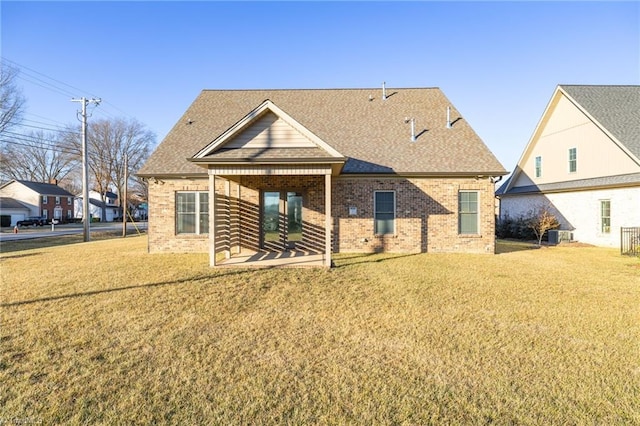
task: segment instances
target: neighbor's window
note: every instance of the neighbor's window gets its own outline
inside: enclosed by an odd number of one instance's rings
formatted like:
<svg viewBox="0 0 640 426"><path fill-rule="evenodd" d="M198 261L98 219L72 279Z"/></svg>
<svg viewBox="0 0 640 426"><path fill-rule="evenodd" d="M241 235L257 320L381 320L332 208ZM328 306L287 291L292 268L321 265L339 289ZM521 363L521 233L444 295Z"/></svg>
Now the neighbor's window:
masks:
<svg viewBox="0 0 640 426"><path fill-rule="evenodd" d="M478 191L461 191L459 194L459 234L478 234L478 221L479 217L478 200Z"/></svg>
<svg viewBox="0 0 640 426"><path fill-rule="evenodd" d="M47 209L43 209L42 212L42 217L45 219L49 218L48 217L48 211Z"/></svg>
<svg viewBox="0 0 640 426"><path fill-rule="evenodd" d="M42 202L43 204L47 204L48 202L48 196L42 196Z"/></svg>
<svg viewBox="0 0 640 426"><path fill-rule="evenodd" d="M178 192L176 195L176 230L178 234L205 234L209 232L208 225L209 212L208 205L209 192Z"/></svg>
<svg viewBox="0 0 640 426"><path fill-rule="evenodd" d="M395 191L376 191L374 194L374 233L378 235L393 234L395 233Z"/></svg>
<svg viewBox="0 0 640 426"><path fill-rule="evenodd" d="M611 209L610 200L601 200L600 204L601 208L600 210L601 220L601 233L610 233L611 227Z"/></svg>
<svg viewBox="0 0 640 426"><path fill-rule="evenodd" d="M539 178L542 174L542 158L541 156L537 156L536 158L535 156L535 177Z"/></svg>
<svg viewBox="0 0 640 426"><path fill-rule="evenodd" d="M577 170L577 148L572 148L570 149L569 150L569 172L574 174Z"/></svg>
<svg viewBox="0 0 640 426"><path fill-rule="evenodd" d="M67 197L67 205L72 205L72 197Z"/></svg>
<svg viewBox="0 0 640 426"><path fill-rule="evenodd" d="M55 199L55 203L56 205L60 205L60 201L61 201L59 196L56 196Z"/></svg>

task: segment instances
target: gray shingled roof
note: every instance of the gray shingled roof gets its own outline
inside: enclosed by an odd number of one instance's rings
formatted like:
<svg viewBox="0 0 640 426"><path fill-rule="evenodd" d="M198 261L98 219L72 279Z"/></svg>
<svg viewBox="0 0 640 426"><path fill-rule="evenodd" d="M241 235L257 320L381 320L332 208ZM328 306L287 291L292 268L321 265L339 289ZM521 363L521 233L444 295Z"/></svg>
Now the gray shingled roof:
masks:
<svg viewBox="0 0 640 426"><path fill-rule="evenodd" d="M139 171L141 176L184 175L204 174L205 169L187 160L268 99L316 136L348 158L341 173L462 174L505 175L506 170L438 88L387 89L387 100L381 100L382 89L253 90L204 90L196 99ZM405 123L405 117L415 117L417 142L410 142L410 124ZM451 106L451 120L455 122L450 130L446 128L446 108ZM318 152L305 152L303 157L323 156ZM289 154L273 151L277 157L288 158ZM238 161L237 153L228 152L229 156Z"/></svg>
<svg viewBox="0 0 640 426"><path fill-rule="evenodd" d="M15 209L24 209L29 210L29 208L17 200L13 198L7 197L0 197L0 210Z"/></svg>
<svg viewBox="0 0 640 426"><path fill-rule="evenodd" d="M560 85L561 88L594 118L621 143L638 158L640 158L640 86L624 85Z"/></svg>
<svg viewBox="0 0 640 426"><path fill-rule="evenodd" d="M569 191L583 189L588 189L612 187L633 186L640 184L640 173L632 173L623 175L609 176L552 183L514 187L505 193L504 190L508 184L507 180L496 192L496 196L505 196L532 193L544 193Z"/></svg>
<svg viewBox="0 0 640 426"><path fill-rule="evenodd" d="M37 182L21 180L14 180L17 182L22 184L37 193L41 195L52 196L56 196L73 197L73 194L70 193L57 185L53 184ZM9 181L5 186L9 184L14 181Z"/></svg>

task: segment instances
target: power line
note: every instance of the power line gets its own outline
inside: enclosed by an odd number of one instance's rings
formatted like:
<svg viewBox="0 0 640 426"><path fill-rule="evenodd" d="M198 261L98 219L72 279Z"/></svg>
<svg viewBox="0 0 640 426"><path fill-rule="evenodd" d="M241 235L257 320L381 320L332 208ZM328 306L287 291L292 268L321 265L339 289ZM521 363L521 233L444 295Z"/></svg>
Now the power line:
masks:
<svg viewBox="0 0 640 426"><path fill-rule="evenodd" d="M7 62L12 65L19 68L21 70L25 69L31 72L46 78L50 80L72 89L77 92L87 92L83 90L56 79L40 72L11 60L6 57L0 57L3 61ZM65 95L70 94L69 96L74 96L73 92L66 91ZM57 87L49 83L47 83L37 78L32 76L32 78L36 78L37 80L42 81L46 84L50 84L53 87ZM63 88L59 90L64 90Z"/></svg>
<svg viewBox="0 0 640 426"><path fill-rule="evenodd" d="M57 93L64 96L74 97L78 91L80 92L89 93L94 99L99 97L88 91L76 87L56 79L33 69L25 66L5 57L0 57L2 61L20 69L21 72L16 75L23 80L43 88ZM98 113L104 115L109 118L116 118L118 114L114 114L108 111L111 108L115 110L129 118L135 119L135 117L113 104L107 101L103 101L102 104L110 106L110 108L101 108ZM41 76L58 84L56 85L37 76ZM75 91L73 92L59 85L65 86ZM23 73L27 78L21 76Z"/></svg>
<svg viewBox="0 0 640 426"><path fill-rule="evenodd" d="M81 135L81 133L75 131L64 129L59 128L45 127L26 124L16 122L9 121L9 123L17 126L47 131L57 133L63 133L75 135ZM45 123L41 123L32 120L24 119L24 121L28 121L40 124L47 124Z"/></svg>
<svg viewBox="0 0 640 426"><path fill-rule="evenodd" d="M50 151L59 153L72 155L76 156L80 154L80 150L74 150L70 148L66 148L49 144L44 143L39 147L35 146L31 143L22 143L15 140L0 139L0 143L22 146L30 148L42 148L43 146ZM18 139L16 140L21 140L24 142L32 142L27 140Z"/></svg>

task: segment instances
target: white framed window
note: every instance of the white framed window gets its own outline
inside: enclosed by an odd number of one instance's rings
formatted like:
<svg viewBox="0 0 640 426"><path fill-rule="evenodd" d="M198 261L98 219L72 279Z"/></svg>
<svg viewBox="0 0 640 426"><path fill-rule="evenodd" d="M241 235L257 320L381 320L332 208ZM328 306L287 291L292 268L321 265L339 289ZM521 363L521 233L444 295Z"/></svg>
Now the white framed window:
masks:
<svg viewBox="0 0 640 426"><path fill-rule="evenodd" d="M48 196L44 195L46 196L42 196L42 202L43 204L47 204L48 202Z"/></svg>
<svg viewBox="0 0 640 426"><path fill-rule="evenodd" d="M570 148L569 151L568 155L569 161L568 168L569 166L569 173L573 173L577 172L577 148Z"/></svg>
<svg viewBox="0 0 640 426"><path fill-rule="evenodd" d="M67 219L71 219L72 217L72 210L67 210Z"/></svg>
<svg viewBox="0 0 640 426"><path fill-rule="evenodd" d="M176 234L207 234L209 231L209 192L190 191L188 192L176 192Z"/></svg>
<svg viewBox="0 0 640 426"><path fill-rule="evenodd" d="M538 178L542 176L542 158L541 156L537 156L536 158L535 156L535 177Z"/></svg>
<svg viewBox="0 0 640 426"><path fill-rule="evenodd" d="M61 201L59 196L56 196L55 199L55 203L56 205L60 205Z"/></svg>
<svg viewBox="0 0 640 426"><path fill-rule="evenodd" d="M72 197L67 197L67 205L72 205Z"/></svg>
<svg viewBox="0 0 640 426"><path fill-rule="evenodd" d="M48 211L47 209L43 209L42 212L42 217L45 219L49 218L48 217Z"/></svg>
<svg viewBox="0 0 640 426"><path fill-rule="evenodd" d="M374 233L377 235L384 235L395 234L395 191L374 191Z"/></svg>
<svg viewBox="0 0 640 426"><path fill-rule="evenodd" d="M478 191L459 191L459 219L458 234L479 234L479 205L478 201L479 197Z"/></svg>
<svg viewBox="0 0 640 426"><path fill-rule="evenodd" d="M609 234L611 231L611 204L610 200L600 200L600 215L601 229L601 233L605 234Z"/></svg>

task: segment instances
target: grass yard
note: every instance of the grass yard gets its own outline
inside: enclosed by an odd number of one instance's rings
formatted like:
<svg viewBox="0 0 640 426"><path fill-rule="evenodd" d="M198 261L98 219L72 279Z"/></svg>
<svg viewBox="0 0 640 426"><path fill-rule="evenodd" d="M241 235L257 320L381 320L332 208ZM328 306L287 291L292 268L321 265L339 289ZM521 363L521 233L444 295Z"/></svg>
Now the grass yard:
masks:
<svg viewBox="0 0 640 426"><path fill-rule="evenodd" d="M515 243L501 244L499 255L425 254L417 255L337 254L335 269L211 270L206 255L147 254L145 236L13 251L1 250L0 423L25 421L49 424L461 424L640 424L640 262L610 249L563 246L533 250Z"/></svg>

